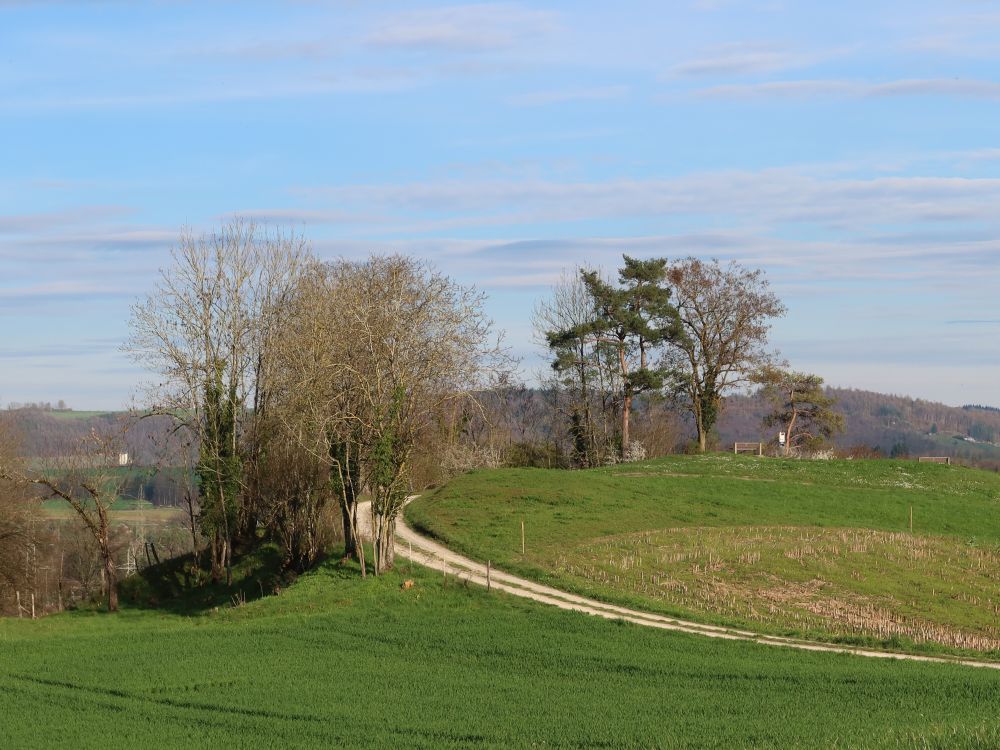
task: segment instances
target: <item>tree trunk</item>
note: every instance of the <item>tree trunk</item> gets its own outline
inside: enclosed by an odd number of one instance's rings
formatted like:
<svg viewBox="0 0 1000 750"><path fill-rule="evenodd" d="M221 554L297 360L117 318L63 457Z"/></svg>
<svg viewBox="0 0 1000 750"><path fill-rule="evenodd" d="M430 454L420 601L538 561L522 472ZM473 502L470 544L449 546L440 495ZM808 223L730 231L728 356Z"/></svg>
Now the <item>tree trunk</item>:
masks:
<svg viewBox="0 0 1000 750"><path fill-rule="evenodd" d="M210 546L211 548L211 578L213 583L218 583L221 578L221 566L220 562L221 554L221 537L219 531L215 530L212 537Z"/></svg>
<svg viewBox="0 0 1000 750"><path fill-rule="evenodd" d="M793 409L792 416L786 429L784 451L784 455L787 457L791 455L792 445L792 436L796 421L797 421L797 412Z"/></svg>
<svg viewBox="0 0 1000 750"><path fill-rule="evenodd" d="M196 564L199 553L197 537L197 527L196 520L193 508L194 502L193 497L190 491L186 489L185 494L185 500L188 511L188 517L192 539L192 550Z"/></svg>
<svg viewBox="0 0 1000 750"><path fill-rule="evenodd" d="M629 425L632 397L629 393L629 386L627 381L628 375L628 368L626 358L624 341L622 341L618 350L623 382L622 434L621 456L623 459L627 451L630 437L629 432Z"/></svg>
<svg viewBox="0 0 1000 750"><path fill-rule="evenodd" d="M630 415L632 403L632 396L628 395L623 398L622 427L622 458L627 454L630 439Z"/></svg>
<svg viewBox="0 0 1000 750"><path fill-rule="evenodd" d="M103 539L101 545L101 551L104 567L104 576L107 589L106 593L107 597L107 605L109 613L118 611L118 598L116 569L109 545L107 539Z"/></svg>
<svg viewBox="0 0 1000 750"><path fill-rule="evenodd" d="M357 551L357 540L355 536L355 520L352 514L356 512L353 504L349 507L348 503L341 500L342 521L344 538L344 557L356 557Z"/></svg>
<svg viewBox="0 0 1000 750"><path fill-rule="evenodd" d="M376 517L374 525L375 530L373 542L376 550L376 572L380 574L392 568L394 564L395 550L394 543L395 519L390 520L381 515Z"/></svg>
<svg viewBox="0 0 1000 750"><path fill-rule="evenodd" d="M694 393L692 398L694 418L696 430L699 452L704 453L707 447L707 439L706 432L704 425L702 403L698 394Z"/></svg>

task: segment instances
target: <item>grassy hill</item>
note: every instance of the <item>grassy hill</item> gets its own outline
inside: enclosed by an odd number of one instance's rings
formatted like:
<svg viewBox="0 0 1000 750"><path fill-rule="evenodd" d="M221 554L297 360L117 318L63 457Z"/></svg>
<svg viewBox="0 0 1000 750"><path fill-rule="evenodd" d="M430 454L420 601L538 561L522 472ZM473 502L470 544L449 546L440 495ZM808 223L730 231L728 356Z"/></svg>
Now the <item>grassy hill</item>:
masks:
<svg viewBox="0 0 1000 750"><path fill-rule="evenodd" d="M543 747L985 747L1000 744L1000 673L966 667L882 661L842 655L804 653L657 631L586 617L441 580L441 574L418 568L363 582L353 568L331 563L303 577L283 593L241 606L181 615L133 608L115 616L90 612L69 613L36 621L0 621L0 694L0 746L24 748L191 747ZM405 576L417 582L412 589L400 587Z"/></svg>
<svg viewBox="0 0 1000 750"><path fill-rule="evenodd" d="M610 600L675 615L767 631L912 650L973 650L1000 655L1000 475L961 467L898 461L801 461L718 454L664 459L578 472L535 469L473 472L410 504L406 515L412 522L472 556L549 583ZM521 552L520 522L526 527L525 553Z"/></svg>

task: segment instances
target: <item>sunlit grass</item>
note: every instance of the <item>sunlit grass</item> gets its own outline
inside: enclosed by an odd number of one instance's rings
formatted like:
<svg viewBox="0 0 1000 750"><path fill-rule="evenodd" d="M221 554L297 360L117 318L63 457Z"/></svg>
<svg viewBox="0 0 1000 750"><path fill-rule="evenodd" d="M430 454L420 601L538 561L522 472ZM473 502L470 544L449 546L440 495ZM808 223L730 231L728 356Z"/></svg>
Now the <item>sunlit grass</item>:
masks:
<svg viewBox="0 0 1000 750"><path fill-rule="evenodd" d="M993 473L940 465L898 461L802 461L720 455L676 457L587 471L505 470L469 473L410 505L407 515L410 520L470 555L570 589L663 612L764 630L908 648L997 650L1000 595L1000 476ZM521 555L520 524L525 523L525 554Z"/></svg>

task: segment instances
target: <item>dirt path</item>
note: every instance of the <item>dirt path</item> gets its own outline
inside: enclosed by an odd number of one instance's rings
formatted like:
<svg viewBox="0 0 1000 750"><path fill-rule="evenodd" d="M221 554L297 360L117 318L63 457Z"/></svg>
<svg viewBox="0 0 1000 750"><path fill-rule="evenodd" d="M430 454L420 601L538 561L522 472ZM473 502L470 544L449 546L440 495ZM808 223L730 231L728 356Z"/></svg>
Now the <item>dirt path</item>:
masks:
<svg viewBox="0 0 1000 750"><path fill-rule="evenodd" d="M766 645L810 651L850 654L873 658L955 664L1000 670L1000 663L971 659L913 655L760 634L749 631L704 624L618 606L563 591L493 569L489 573L490 588L567 610L575 611L612 620L621 620L644 626L723 639L745 641ZM487 566L457 553L437 542L424 536L408 526L401 514L397 521L396 556L442 571L447 575L482 586L487 586ZM358 512L366 533L370 522L370 510L366 502Z"/></svg>

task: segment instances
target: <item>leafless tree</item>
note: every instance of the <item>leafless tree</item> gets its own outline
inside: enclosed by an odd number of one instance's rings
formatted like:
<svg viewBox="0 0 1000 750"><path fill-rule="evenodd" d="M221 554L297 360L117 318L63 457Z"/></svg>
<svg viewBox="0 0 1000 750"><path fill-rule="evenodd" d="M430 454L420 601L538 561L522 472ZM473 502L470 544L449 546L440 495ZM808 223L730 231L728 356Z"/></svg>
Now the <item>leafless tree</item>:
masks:
<svg viewBox="0 0 1000 750"><path fill-rule="evenodd" d="M621 374L616 360L601 349L593 324L595 313L595 301L580 275L587 269L577 269L570 273L565 273L552 288L548 297L536 303L532 320L536 344L555 359L550 371L540 378L554 395L550 402L559 414L559 423L568 425L569 446L566 451L575 465L583 467L599 465L610 450L613 441L614 423L620 411ZM564 332L556 341L556 332Z"/></svg>
<svg viewBox="0 0 1000 750"><path fill-rule="evenodd" d="M26 588L32 578L31 551L35 544L34 506L25 484L16 480L23 471L24 463L19 455L18 442L10 420L0 413L0 592L4 593L18 591Z"/></svg>
<svg viewBox="0 0 1000 750"><path fill-rule="evenodd" d="M695 422L699 450L705 451L709 433L715 425L724 396L735 388L749 384L755 374L774 360L774 354L766 348L771 319L784 315L786 309L770 288L763 271L749 269L735 262L724 266L716 260L706 262L690 257L674 263L669 268L668 277L673 293L672 300L679 314L683 333L673 341L671 361L675 377L674 388L685 398Z"/></svg>
<svg viewBox="0 0 1000 750"><path fill-rule="evenodd" d="M374 256L363 262L341 261L314 265L299 289L282 338L284 346L275 376L288 428L314 456L327 460L343 511L346 551L363 561L363 550L358 542L357 498L363 486L371 498L374 564L377 573L393 566L395 520L408 493L412 490L410 464L422 436L435 428L438 418L458 401L475 404L476 394L488 389L492 377L504 372L510 364L498 343L491 338L491 324L482 310L483 294L453 281L419 260L401 256Z"/></svg>
<svg viewBox="0 0 1000 750"><path fill-rule="evenodd" d="M309 253L304 239L259 227L251 221L235 220L214 233L199 237L185 235L172 254L172 263L146 300L132 308L131 336L125 348L137 360L160 373L160 381L148 389L147 399L151 410L172 415L187 430L199 448L200 504L204 530L209 533L213 577L218 579L223 568L230 579L234 540L241 535L251 536L256 525L258 461L263 438L260 426L268 412L269 398L263 373L268 366L267 345Z"/></svg>
<svg viewBox="0 0 1000 750"><path fill-rule="evenodd" d="M0 465L0 479L16 483L22 486L35 485L41 489L45 498L64 500L90 533L97 546L103 568L102 583L108 610L113 612L118 610L117 571L111 529L110 510L120 493L124 475L118 470L124 446L124 430L113 428L100 432L95 428L77 447L71 454L51 463L46 471L36 472Z"/></svg>

